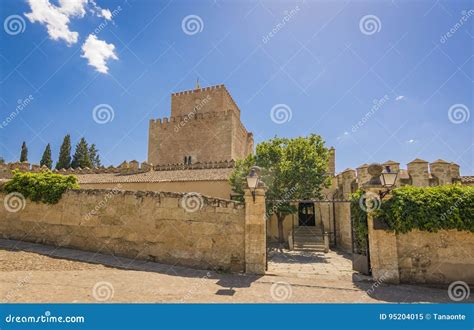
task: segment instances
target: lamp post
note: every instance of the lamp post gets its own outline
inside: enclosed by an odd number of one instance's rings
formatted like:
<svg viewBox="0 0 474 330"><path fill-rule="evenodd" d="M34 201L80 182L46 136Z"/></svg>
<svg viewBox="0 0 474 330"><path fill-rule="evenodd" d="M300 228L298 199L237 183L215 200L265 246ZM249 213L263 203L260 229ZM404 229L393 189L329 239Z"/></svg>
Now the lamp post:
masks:
<svg viewBox="0 0 474 330"><path fill-rule="evenodd" d="M255 192L257 187L258 187L260 180L260 168L257 166L253 166L250 171L249 175L247 177L247 184L252 194L253 202L255 202Z"/></svg>
<svg viewBox="0 0 474 330"><path fill-rule="evenodd" d="M396 183L396 180L398 176L398 172L392 172L389 166L386 166L385 169L378 163L373 164L369 165L368 171L371 176L369 184L380 185L387 189L384 191L379 191L379 195L381 199L385 196L392 190Z"/></svg>

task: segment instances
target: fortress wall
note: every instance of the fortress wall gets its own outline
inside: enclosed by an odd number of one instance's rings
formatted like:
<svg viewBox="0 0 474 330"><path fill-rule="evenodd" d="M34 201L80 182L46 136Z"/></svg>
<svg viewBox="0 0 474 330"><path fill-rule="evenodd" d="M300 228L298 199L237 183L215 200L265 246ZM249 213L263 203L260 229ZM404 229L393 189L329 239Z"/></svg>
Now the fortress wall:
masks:
<svg viewBox="0 0 474 330"><path fill-rule="evenodd" d="M15 208L16 212L0 207L0 235L4 238L75 248L90 251L193 267L217 270L243 271L245 266L245 208L244 204L214 198L202 197L195 203L191 201L186 202L186 194L173 193L112 190L72 190L66 192L58 203L53 205L33 202L28 199L23 201L24 208ZM6 199L9 195L0 194L0 199Z"/></svg>
<svg viewBox="0 0 474 330"><path fill-rule="evenodd" d="M184 156L192 156L192 163L232 159L231 148L232 140L232 112L227 112L199 114L191 118L185 117L174 117L167 119L150 122L148 162L154 165L167 164L175 164L184 162Z"/></svg>

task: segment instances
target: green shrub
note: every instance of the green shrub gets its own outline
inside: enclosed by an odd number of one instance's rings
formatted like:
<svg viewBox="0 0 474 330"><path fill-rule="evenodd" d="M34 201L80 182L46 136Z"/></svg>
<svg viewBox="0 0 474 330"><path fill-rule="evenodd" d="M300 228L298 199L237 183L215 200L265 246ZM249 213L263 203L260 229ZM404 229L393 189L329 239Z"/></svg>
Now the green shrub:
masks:
<svg viewBox="0 0 474 330"><path fill-rule="evenodd" d="M360 203L364 203L364 200L361 201L364 192L361 189L352 194L350 198L351 202L350 206L351 214L351 221L353 229L353 235L355 252L359 254L365 254L368 248L367 243L368 228L367 221L367 213L360 207Z"/></svg>
<svg viewBox="0 0 474 330"><path fill-rule="evenodd" d="M37 173L14 171L12 179L7 182L3 187L3 190L8 193L15 192L21 193L25 197L33 201L53 204L58 202L64 192L68 189L75 189L79 188L76 177L71 175L66 176L52 173L51 171L44 171Z"/></svg>
<svg viewBox="0 0 474 330"><path fill-rule="evenodd" d="M390 229L398 232L405 233L414 229L418 229L424 231L435 232L442 229L454 229L474 232L474 187L455 185L445 185L447 186L425 187L414 187L408 186L395 189L391 192L391 198L382 203L380 209L375 212L374 216L386 222Z"/></svg>

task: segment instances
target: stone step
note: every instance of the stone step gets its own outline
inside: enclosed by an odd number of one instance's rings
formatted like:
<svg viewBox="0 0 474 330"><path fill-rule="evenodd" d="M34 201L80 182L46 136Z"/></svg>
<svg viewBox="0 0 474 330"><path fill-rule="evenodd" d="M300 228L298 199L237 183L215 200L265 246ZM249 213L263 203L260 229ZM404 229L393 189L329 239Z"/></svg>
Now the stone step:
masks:
<svg viewBox="0 0 474 330"><path fill-rule="evenodd" d="M324 254L324 247L294 247L294 251L304 251L319 252L323 252Z"/></svg>
<svg viewBox="0 0 474 330"><path fill-rule="evenodd" d="M320 242L302 241L295 241L294 244L294 246L300 245L311 246L324 246L324 242Z"/></svg>
<svg viewBox="0 0 474 330"><path fill-rule="evenodd" d="M324 242L324 238L322 237L299 237L295 236L294 239L295 242Z"/></svg>

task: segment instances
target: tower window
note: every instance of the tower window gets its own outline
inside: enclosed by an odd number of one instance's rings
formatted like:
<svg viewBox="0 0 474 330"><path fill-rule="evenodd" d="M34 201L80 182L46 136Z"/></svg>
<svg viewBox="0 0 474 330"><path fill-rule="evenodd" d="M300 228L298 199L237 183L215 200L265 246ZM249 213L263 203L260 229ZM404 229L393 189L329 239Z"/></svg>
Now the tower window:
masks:
<svg viewBox="0 0 474 330"><path fill-rule="evenodd" d="M184 164L187 165L191 165L192 163L192 157L190 156L184 156Z"/></svg>

